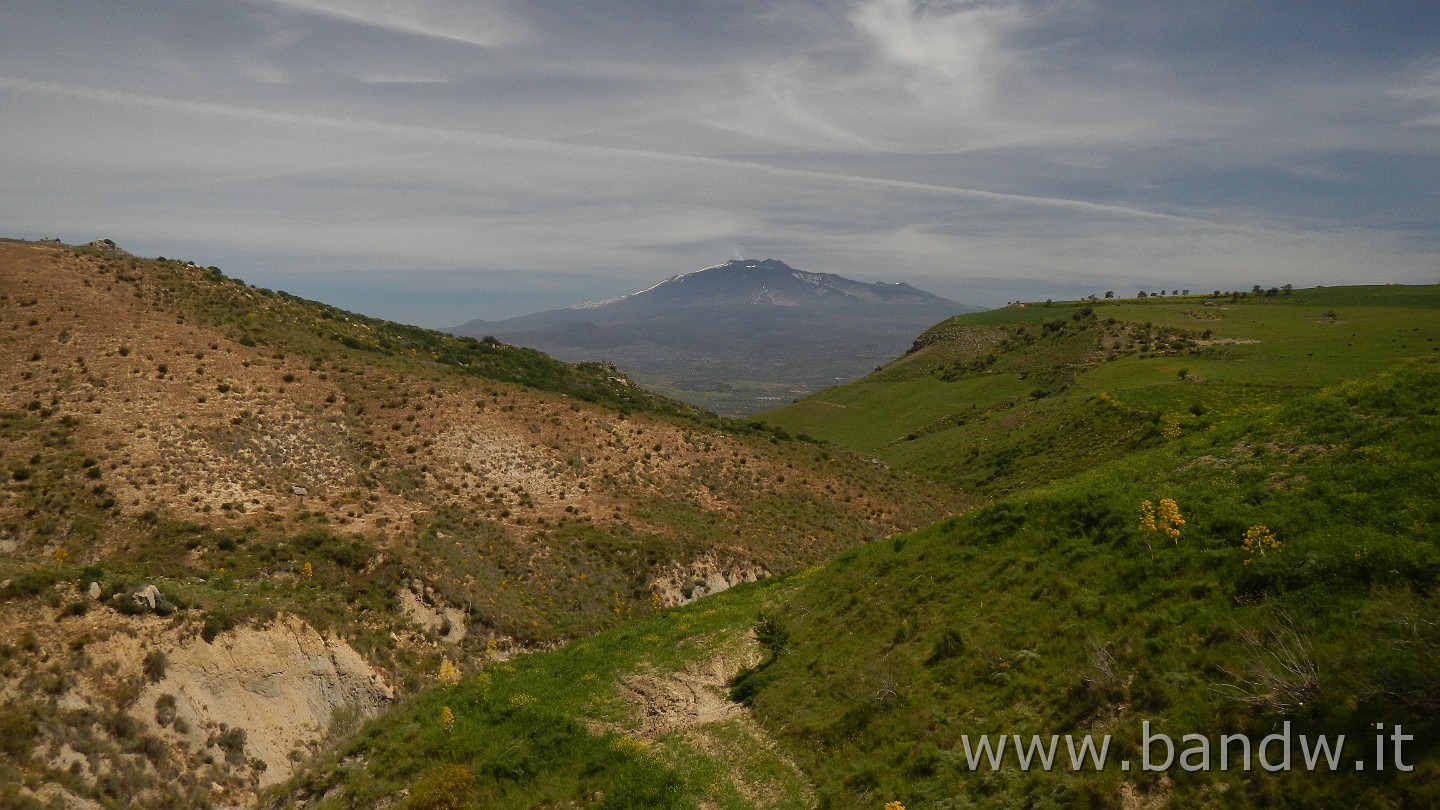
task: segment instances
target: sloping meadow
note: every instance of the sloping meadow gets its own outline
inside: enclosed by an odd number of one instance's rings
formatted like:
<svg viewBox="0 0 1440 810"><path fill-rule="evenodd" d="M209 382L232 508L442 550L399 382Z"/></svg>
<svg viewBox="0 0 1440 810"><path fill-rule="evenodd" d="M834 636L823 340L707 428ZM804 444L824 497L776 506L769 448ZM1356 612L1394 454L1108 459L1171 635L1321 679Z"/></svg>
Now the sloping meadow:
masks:
<svg viewBox="0 0 1440 810"><path fill-rule="evenodd" d="M1123 800L1168 800L1172 806L1432 806L1436 803L1440 614L1434 593L1440 558L1435 542L1440 435L1434 392L1440 389L1440 363L1413 362L1375 380L1345 383L1268 412L1186 438L906 537L845 553L802 586L778 611L792 631L792 645L750 690L757 719L778 735L816 783L822 807L878 806L875 796L892 798L912 807L1013 806L1118 806ZM1086 734L1097 747L1110 735L1107 765L1074 767L1070 752L1083 749ZM1007 735L1004 751L983 749L983 735ZM1332 762L1320 749L1320 734L1339 752ZM1036 756L1022 768L1019 745Z"/></svg>
<svg viewBox="0 0 1440 810"><path fill-rule="evenodd" d="M696 807L1065 807L1434 806L1437 795L1440 611L1433 596L1440 559L1434 540L1440 432L1433 392L1440 389L1440 363L1418 360L1372 380L1346 383L1191 434L1069 480L1005 500L922 531L847 551L825 566L659 613L558 651L485 665L381 718L329 763L291 784L277 805L319 795L338 807L408 791L411 806L507 806ZM706 737L681 728L655 730L627 687L638 677L682 677L726 649L732 697L749 709L752 732L731 724Z"/></svg>

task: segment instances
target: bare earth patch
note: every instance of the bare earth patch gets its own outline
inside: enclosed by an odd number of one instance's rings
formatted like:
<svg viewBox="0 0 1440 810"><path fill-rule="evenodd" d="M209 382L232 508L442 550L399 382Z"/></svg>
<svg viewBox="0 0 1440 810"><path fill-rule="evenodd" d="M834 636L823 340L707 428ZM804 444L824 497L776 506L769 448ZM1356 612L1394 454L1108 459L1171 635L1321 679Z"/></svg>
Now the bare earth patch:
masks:
<svg viewBox="0 0 1440 810"><path fill-rule="evenodd" d="M773 740L751 717L748 709L728 698L728 683L743 667L754 666L762 659L757 641L749 634L739 643L727 645L718 654L673 673L635 673L618 684L618 692L632 708L639 725L638 736L652 743L663 738L680 740L725 765L729 783L755 808L776 808L800 805L813 806L814 795L797 765L777 749Z"/></svg>

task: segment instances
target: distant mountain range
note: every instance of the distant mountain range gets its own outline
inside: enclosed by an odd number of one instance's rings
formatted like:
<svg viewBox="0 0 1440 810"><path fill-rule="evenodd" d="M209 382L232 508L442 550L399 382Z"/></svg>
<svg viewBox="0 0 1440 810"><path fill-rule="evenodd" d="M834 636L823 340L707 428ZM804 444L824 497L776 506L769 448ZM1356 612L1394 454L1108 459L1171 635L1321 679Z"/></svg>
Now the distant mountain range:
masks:
<svg viewBox="0 0 1440 810"><path fill-rule="evenodd" d="M621 297L492 322L473 320L449 331L462 336L493 336L505 342L539 349L564 360L607 360L645 384L671 396L727 414L749 414L862 375L903 353L918 334L949 316L982 309L963 305L902 283L863 283L832 274L801 271L775 259L739 260L672 277L642 291Z"/></svg>

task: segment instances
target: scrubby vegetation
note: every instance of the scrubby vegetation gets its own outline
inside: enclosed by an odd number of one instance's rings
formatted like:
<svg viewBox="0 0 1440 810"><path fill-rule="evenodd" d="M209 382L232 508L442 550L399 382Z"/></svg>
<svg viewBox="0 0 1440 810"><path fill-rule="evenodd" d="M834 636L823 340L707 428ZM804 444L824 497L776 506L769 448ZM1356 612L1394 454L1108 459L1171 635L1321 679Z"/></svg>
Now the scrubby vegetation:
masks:
<svg viewBox="0 0 1440 810"><path fill-rule="evenodd" d="M915 527L968 503L959 495L920 500L921 483L840 449L800 440L758 421L736 422L648 393L609 366L563 364L537 352L384 322L250 286L192 262L139 258L102 243L80 248L0 242L8 285L0 294L0 346L9 376L0 403L0 643L23 652L0 665L5 684L17 685L16 722L38 721L42 730L25 750L0 755L0 767L30 774L14 801L50 801L34 791L58 784L59 801L127 796L191 805L220 800L208 788L242 797L300 760L258 761L236 727L202 736L188 703L159 705L144 689L164 687L176 644L224 645L228 634L298 619L362 654L377 677L409 695L441 661L505 655L594 633L688 598L698 581L791 571L902 527ZM83 721L98 706L139 726ZM72 714L88 748L62 733ZM132 769L121 761L133 753L153 763Z"/></svg>

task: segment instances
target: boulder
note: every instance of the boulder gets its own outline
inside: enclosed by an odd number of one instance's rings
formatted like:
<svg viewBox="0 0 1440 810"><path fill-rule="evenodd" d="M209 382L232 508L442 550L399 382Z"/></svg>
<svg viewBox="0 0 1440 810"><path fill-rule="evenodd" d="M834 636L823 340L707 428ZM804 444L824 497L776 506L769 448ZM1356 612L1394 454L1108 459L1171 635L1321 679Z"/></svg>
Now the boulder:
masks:
<svg viewBox="0 0 1440 810"><path fill-rule="evenodd" d="M132 595L136 603L151 610L155 610L161 599L160 593L156 587L152 584L146 586Z"/></svg>

